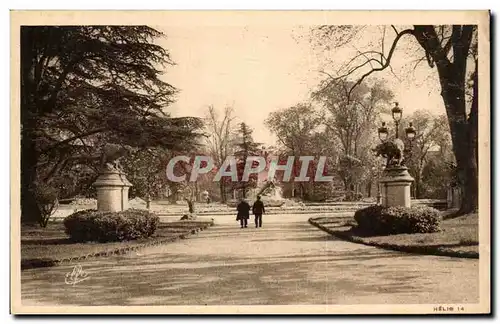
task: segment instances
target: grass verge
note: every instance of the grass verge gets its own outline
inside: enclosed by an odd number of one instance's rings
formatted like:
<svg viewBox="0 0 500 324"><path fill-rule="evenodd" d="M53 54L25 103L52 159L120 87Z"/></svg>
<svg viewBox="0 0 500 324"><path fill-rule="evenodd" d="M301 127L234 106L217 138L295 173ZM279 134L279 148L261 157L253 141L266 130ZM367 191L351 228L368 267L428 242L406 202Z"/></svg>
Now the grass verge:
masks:
<svg viewBox="0 0 500 324"><path fill-rule="evenodd" d="M21 231L21 270L32 268L53 266L61 263L77 261L95 257L108 256L116 254L123 254L149 246L162 244L185 238L188 236L213 225L213 221L197 221L181 221L161 223L154 234L148 238L131 241L100 243L93 242L83 243L75 243L70 241L68 236L64 231L64 226L62 222L50 222L46 228L42 228L38 226L22 226Z"/></svg>
<svg viewBox="0 0 500 324"><path fill-rule="evenodd" d="M441 231L436 233L403 234L382 236L370 236L356 229L356 222L352 218L348 220L331 217L320 217L308 219L310 223L322 230L342 239L357 243L393 250L412 253L457 257L466 258L479 258L478 214L470 214L461 217L443 220L441 224Z"/></svg>

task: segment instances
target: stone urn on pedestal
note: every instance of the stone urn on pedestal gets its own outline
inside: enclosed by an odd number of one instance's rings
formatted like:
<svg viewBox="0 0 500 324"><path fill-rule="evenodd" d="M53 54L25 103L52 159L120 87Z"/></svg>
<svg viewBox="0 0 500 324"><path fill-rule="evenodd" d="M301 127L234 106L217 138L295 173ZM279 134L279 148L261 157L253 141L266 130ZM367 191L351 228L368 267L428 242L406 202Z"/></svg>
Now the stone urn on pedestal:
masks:
<svg viewBox="0 0 500 324"><path fill-rule="evenodd" d="M129 208L129 202L128 195L129 189L132 185L127 179L124 172L118 169L111 167L107 167L102 169L97 179L93 184L97 191L97 208L99 211L118 212L126 210Z"/></svg>

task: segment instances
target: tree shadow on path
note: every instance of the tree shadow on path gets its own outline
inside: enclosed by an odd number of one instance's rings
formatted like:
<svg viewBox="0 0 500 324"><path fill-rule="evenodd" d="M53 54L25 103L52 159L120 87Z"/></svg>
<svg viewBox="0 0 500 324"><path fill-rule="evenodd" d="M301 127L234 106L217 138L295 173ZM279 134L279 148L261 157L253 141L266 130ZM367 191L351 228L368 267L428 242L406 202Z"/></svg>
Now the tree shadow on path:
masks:
<svg viewBox="0 0 500 324"><path fill-rule="evenodd" d="M477 302L477 292L471 291L476 285L467 278L468 272L462 271L463 288L450 279L450 269L468 264L437 263L438 259L430 257L417 257L331 239L329 235L307 224L298 223L272 224L267 228L248 230L233 229L228 226L216 226L191 239L143 251L137 255L114 257L82 263L82 268L88 275L88 279L74 285L67 285L64 281L65 275L72 271L74 265L28 270L22 273L22 299L57 305L238 305L382 303L387 300L396 303L447 303L466 302L468 297L473 302Z"/></svg>

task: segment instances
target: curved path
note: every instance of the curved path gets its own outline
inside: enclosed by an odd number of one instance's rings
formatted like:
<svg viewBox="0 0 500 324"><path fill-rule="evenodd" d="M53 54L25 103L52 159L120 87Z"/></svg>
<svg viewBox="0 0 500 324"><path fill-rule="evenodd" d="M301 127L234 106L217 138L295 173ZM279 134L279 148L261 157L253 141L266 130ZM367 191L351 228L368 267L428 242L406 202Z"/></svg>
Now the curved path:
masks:
<svg viewBox="0 0 500 324"><path fill-rule="evenodd" d="M65 283L65 274L73 270L73 265L22 271L22 296L24 305L213 305L326 304L437 303L478 303L478 260L404 254L338 240L308 224L307 219L312 215L264 215L264 228L256 229L251 221L248 229L240 229L233 217L217 217L215 226L188 239L162 246L145 249L133 254L89 261L80 264L88 276L84 281L71 285Z"/></svg>

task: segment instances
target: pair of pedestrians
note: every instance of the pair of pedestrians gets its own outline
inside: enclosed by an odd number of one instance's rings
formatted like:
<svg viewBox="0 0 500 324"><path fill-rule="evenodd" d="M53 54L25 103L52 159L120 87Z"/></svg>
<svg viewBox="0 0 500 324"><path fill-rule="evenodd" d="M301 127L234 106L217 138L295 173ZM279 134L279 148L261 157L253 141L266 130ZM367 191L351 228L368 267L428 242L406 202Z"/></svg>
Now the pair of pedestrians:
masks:
<svg viewBox="0 0 500 324"><path fill-rule="evenodd" d="M247 228L248 222L250 215L250 208L255 217L255 228L262 227L262 216L265 212L265 208L260 196L257 196L257 199L251 207L243 198L237 207L237 215L236 220L240 222L241 228Z"/></svg>

